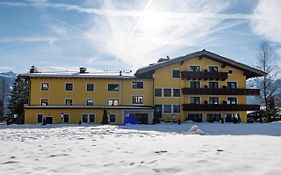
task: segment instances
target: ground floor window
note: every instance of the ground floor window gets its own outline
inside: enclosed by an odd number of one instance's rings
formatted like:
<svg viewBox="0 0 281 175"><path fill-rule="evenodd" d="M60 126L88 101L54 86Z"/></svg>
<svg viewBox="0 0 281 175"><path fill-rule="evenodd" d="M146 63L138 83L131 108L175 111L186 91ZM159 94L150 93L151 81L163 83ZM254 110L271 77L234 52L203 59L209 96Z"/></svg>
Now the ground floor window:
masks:
<svg viewBox="0 0 281 175"><path fill-rule="evenodd" d="M239 114L225 114L225 116L224 114L225 122L240 122L241 120L241 119Z"/></svg>
<svg viewBox="0 0 281 175"><path fill-rule="evenodd" d="M173 113L180 113L180 105L173 105Z"/></svg>
<svg viewBox="0 0 281 175"><path fill-rule="evenodd" d="M163 105L164 107L163 106L164 110L164 113L171 113L172 111L172 106L170 105Z"/></svg>
<svg viewBox="0 0 281 175"><path fill-rule="evenodd" d="M42 123L43 121L43 114L37 114L37 123Z"/></svg>
<svg viewBox="0 0 281 175"><path fill-rule="evenodd" d="M214 121L219 122L221 119L221 114L207 114L206 117L207 117L207 121L210 122L216 122Z"/></svg>
<svg viewBox="0 0 281 175"><path fill-rule="evenodd" d="M203 115L201 114L188 114L187 120L191 120L197 122L202 122Z"/></svg>
<svg viewBox="0 0 281 175"><path fill-rule="evenodd" d="M109 122L112 123L116 123L116 114L109 114Z"/></svg>
<svg viewBox="0 0 281 175"><path fill-rule="evenodd" d="M82 123L95 123L95 114L82 114Z"/></svg>

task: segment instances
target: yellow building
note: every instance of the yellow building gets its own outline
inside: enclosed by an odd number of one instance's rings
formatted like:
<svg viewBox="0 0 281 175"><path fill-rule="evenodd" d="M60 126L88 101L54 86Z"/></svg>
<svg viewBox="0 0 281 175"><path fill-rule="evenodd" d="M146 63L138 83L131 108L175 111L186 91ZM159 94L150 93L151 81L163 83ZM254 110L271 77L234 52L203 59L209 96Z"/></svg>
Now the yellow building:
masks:
<svg viewBox="0 0 281 175"><path fill-rule="evenodd" d="M139 123L151 123L159 118L166 121L187 120L210 122L219 121L223 118L227 122L231 122L236 118L246 123L247 117L247 111L254 111L259 110L259 106L247 104L247 95L259 95L259 89L246 89L246 79L263 75L266 73L243 64L204 50L173 59L159 59L158 63L152 64L146 67L138 69L134 76L110 75L99 75L88 73L81 67L80 72L72 74L66 73L40 73L31 68L31 73L19 75L30 80L30 95L29 104L25 106L25 123L41 123L44 117L48 123L101 123L105 114L109 122L113 124L123 124L126 117L133 116L137 118Z"/></svg>

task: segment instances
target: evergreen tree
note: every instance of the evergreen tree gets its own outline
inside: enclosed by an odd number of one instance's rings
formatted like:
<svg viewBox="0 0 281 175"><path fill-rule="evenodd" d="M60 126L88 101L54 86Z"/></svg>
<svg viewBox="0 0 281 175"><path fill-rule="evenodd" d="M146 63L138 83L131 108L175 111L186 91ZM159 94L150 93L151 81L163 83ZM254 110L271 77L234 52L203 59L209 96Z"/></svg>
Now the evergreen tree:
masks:
<svg viewBox="0 0 281 175"><path fill-rule="evenodd" d="M108 119L108 114L106 109L104 109L103 117L101 125L102 124L104 125L109 124Z"/></svg>
<svg viewBox="0 0 281 175"><path fill-rule="evenodd" d="M24 122L24 104L26 104L28 103L29 91L29 84L28 80L27 80L22 77L18 76L13 85L13 88L10 95L10 99L8 104L9 114L8 112L8 117L13 120L13 115L17 113L18 117L15 122L21 124Z"/></svg>

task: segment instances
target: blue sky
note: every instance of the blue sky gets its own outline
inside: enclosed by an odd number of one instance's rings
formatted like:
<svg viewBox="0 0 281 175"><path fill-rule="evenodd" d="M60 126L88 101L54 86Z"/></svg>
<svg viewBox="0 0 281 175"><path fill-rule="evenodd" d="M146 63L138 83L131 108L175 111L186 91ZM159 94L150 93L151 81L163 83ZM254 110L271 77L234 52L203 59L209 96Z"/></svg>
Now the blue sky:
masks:
<svg viewBox="0 0 281 175"><path fill-rule="evenodd" d="M10 70L20 73L28 71L31 65L37 66L41 71L76 70L81 66L85 66L91 71L114 70L133 70L157 61L161 57L171 56L171 58L185 55L189 53L205 49L244 63L252 66L256 64L256 54L259 43L264 40L269 41L276 55L276 64L281 66L281 0L275 0L156 0L52 0L0 0L0 73Z"/></svg>

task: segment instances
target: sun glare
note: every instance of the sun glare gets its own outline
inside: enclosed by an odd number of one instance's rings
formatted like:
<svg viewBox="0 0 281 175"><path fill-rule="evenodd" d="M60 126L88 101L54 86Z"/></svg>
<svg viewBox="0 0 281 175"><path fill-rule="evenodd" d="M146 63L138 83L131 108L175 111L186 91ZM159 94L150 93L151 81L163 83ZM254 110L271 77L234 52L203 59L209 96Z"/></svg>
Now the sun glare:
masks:
<svg viewBox="0 0 281 175"><path fill-rule="evenodd" d="M146 12L145 12L141 20L140 27L141 28L143 32L150 34L154 34L161 33L163 30L165 26L165 21L163 17L159 13L152 11L148 11Z"/></svg>

